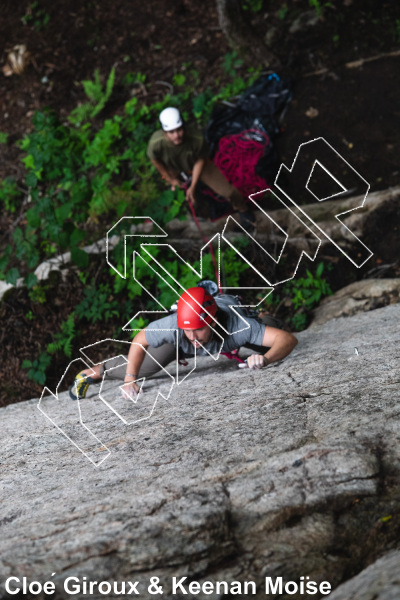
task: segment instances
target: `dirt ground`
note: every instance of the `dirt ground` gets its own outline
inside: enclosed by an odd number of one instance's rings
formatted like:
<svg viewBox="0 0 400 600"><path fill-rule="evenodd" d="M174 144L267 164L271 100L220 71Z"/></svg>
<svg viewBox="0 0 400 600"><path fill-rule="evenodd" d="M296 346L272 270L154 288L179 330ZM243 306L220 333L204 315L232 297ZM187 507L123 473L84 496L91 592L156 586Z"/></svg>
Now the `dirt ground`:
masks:
<svg viewBox="0 0 400 600"><path fill-rule="evenodd" d="M85 97L80 81L92 78L96 67L105 79L112 67L116 67L117 81L108 111L120 111L129 97L129 89L119 84L126 73L144 73L149 83L164 82L171 83L173 75L181 71L183 63L191 63L200 73L201 89L215 86L225 54L231 51L220 28L214 0L205 0L196 3L189 0L115 0L111 2L104 0L42 0L14 2L3 0L0 19L0 69L6 66L8 53L17 45L25 45L30 57L22 73L7 76L0 70L0 132L9 134L8 144L0 144L0 179L10 175L19 178L22 174L20 152L13 143L30 130L33 112L46 106L54 107L62 117L66 115ZM291 78L293 85L293 99L282 123L282 130L277 142L281 160L290 167L300 144L318 137L324 137L371 185L371 192L397 185L400 180L400 5L397 1L345 0L318 3L319 15L312 11L307 0L270 1L267 8L253 16L256 38L268 39L271 47L282 61L281 73ZM29 308L22 291L14 298L14 305L3 307L1 312L3 349L10 364L6 395L13 389L14 401L39 394L41 390L20 373L21 385L16 392L14 385L21 362L15 349L23 344L34 343L36 334L24 316ZM382 215L373 266L396 256L399 208L393 208L391 215ZM61 318L56 307L48 313L50 318ZM303 24L296 32L292 27L299 18ZM390 247L381 241L386 232Z"/></svg>
<svg viewBox="0 0 400 600"><path fill-rule="evenodd" d="M114 65L117 70L117 81L129 72L144 72L148 82L171 82L173 74L180 71L183 63L192 63L200 73L203 87L212 86L220 73L223 56L230 50L220 29L214 0L193 3L188 0L150 0L144 2L120 0L110 3L103 0L83 2L76 0L45 0L14 2L3 0L0 24L0 67L5 65L8 51L17 45L25 44L31 60L22 74L6 77L0 73L0 131L11 134L11 143L30 129L30 121L34 110L51 105L63 116L85 98L79 81L92 78L97 67L105 78ZM287 113L279 143L283 161L291 161L300 143L322 136L371 182L371 191L395 185L399 180L400 118L400 56L385 56L400 51L400 6L397 1L383 2L376 0L345 0L331 3L316 23L290 34L294 22L301 14L304 20L313 18L307 0L294 0L283 3L271 0L268 11L257 13L254 20L256 36L272 36L271 47L283 62L282 72L292 78L294 88L293 101ZM9 146L1 149L0 178L18 171L15 150ZM112 101L115 110L127 100L125 89L117 85ZM360 66L345 66L360 60ZM282 6L288 8L283 17Z"/></svg>

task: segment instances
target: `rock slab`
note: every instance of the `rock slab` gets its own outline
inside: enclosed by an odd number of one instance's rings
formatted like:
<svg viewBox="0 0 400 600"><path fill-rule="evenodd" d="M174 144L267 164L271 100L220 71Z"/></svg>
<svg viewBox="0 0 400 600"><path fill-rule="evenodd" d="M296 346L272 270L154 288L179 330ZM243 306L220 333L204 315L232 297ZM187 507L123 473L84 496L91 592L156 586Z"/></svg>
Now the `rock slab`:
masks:
<svg viewBox="0 0 400 600"><path fill-rule="evenodd" d="M337 291L334 295L324 298L318 307L314 311L313 325L320 325L329 321L329 320L343 316L351 316L359 312L373 310L389 304L394 304L400 301L400 278L386 278L382 279L368 279L352 283Z"/></svg>
<svg viewBox="0 0 400 600"><path fill-rule="evenodd" d="M59 426L58 430L37 408L37 399L1 408L0 563L0 598L15 597L7 594L3 584L11 576L44 582L55 581L55 598L99 598L120 596L68 594L62 585L69 576L95 581L138 581L141 598L153 598L148 589L150 577L159 577L165 599L181 597L171 592L171 577L188 577L187 582L254 581L258 589L253 598L275 598L278 594L264 594L265 577L297 582L302 575L317 582L330 581L336 600L393 599L384 589L395 585L383 577L377 580L375 595L349 596L346 590L369 588L361 572L377 560L392 561L400 545L400 464L399 341L400 304L335 320L300 333L298 346L286 360L259 371L237 370L236 361L200 359L194 372L168 394L170 377L155 378L141 399L122 410L118 383L97 391L80 403L83 419L97 437L96 445L79 424L78 405L70 401L67 392L45 398L43 405ZM165 398L159 397L151 417L129 425L116 415L133 413L163 388ZM72 438L79 427L88 456L95 457L96 467L61 433L61 429ZM206 598L239 597L219 593L200 593L190 597ZM280 598L304 599L304 595L283 594Z"/></svg>

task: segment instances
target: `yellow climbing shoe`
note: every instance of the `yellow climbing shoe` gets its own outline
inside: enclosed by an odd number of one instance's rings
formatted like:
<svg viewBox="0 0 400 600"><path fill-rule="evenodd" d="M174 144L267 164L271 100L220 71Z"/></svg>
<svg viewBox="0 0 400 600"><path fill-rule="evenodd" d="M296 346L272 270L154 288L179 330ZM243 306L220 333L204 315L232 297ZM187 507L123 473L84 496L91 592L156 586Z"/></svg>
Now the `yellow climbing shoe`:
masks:
<svg viewBox="0 0 400 600"><path fill-rule="evenodd" d="M83 373L83 371L76 376L74 381L69 390L69 394L72 400L83 399L86 395L90 385L98 381Z"/></svg>

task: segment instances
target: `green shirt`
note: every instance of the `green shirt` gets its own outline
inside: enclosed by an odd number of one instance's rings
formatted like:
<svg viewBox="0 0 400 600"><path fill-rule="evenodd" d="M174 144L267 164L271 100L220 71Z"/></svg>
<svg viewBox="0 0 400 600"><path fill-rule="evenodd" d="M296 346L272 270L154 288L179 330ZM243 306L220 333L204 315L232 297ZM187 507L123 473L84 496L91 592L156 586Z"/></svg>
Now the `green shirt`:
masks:
<svg viewBox="0 0 400 600"><path fill-rule="evenodd" d="M189 125L184 127L184 136L182 144L176 145L166 139L162 130L157 130L151 137L147 149L147 154L150 159L160 163L170 172L178 174L182 171L188 173L192 172L194 165L199 158L206 158L208 155L208 149L202 132L194 125Z"/></svg>

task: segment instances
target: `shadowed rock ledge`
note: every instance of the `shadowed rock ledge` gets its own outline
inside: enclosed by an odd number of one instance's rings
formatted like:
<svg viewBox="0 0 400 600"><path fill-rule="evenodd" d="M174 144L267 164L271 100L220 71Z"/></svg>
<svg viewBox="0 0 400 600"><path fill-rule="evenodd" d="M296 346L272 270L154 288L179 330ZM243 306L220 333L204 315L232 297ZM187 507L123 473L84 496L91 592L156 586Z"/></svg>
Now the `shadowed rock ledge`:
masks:
<svg viewBox="0 0 400 600"><path fill-rule="evenodd" d="M201 359L196 370L185 382L174 388L168 400L160 399L150 419L127 426L94 395L81 403L84 417L111 453L96 469L37 409L37 399L1 409L0 564L0 597L5 599L4 582L10 576L57 583L54 598L105 598L101 594L68 596L63 590L63 581L70 576L99 581L139 581L140 598L153 598L147 591L150 577L159 576L166 598L177 598L169 593L171 578L187 576L198 581L256 581L258 598L266 598L263 583L265 577L283 577L284 582L308 575L312 581L329 581L333 589L346 582L330 596L336 600L399 598L399 584L377 575L375 595L351 595L352 578L386 563L384 556L389 551L388 561L398 560L400 504L400 467L399 338L400 304L335 320L298 334L299 345L285 361L260 371L238 370L234 361ZM45 405L67 423L77 418L76 406L64 392L57 399L50 396ZM107 393L111 399L119 397L118 385L113 384ZM199 594L198 598L223 598L221 594ZM396 596L384 595L385 587L390 585ZM165 381L161 378L153 380L154 389ZM280 598L303 598L308 596L287 595ZM365 578L359 584L368 588Z"/></svg>
<svg viewBox="0 0 400 600"><path fill-rule="evenodd" d="M330 596L330 600L397 600L400 596L400 581L399 577L400 567L400 551L393 551L378 560L355 577L343 584Z"/></svg>

